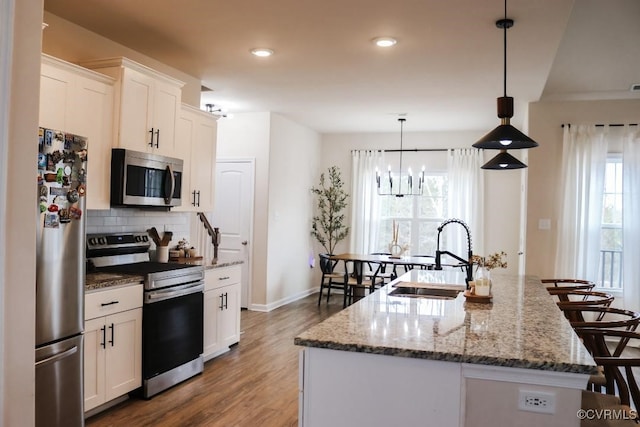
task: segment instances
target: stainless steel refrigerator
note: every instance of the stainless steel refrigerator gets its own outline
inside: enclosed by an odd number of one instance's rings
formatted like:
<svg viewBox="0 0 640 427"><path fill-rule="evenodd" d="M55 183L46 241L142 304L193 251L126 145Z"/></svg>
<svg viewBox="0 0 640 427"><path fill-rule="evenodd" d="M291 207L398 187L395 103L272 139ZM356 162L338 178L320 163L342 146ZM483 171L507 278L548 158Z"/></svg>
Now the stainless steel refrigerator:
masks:
<svg viewBox="0 0 640 427"><path fill-rule="evenodd" d="M41 128L39 136L37 214L38 218L37 241L35 372L36 376L35 395L36 411L36 426L84 426L83 401L83 344L85 257L84 253L87 145L87 138L55 130Z"/></svg>

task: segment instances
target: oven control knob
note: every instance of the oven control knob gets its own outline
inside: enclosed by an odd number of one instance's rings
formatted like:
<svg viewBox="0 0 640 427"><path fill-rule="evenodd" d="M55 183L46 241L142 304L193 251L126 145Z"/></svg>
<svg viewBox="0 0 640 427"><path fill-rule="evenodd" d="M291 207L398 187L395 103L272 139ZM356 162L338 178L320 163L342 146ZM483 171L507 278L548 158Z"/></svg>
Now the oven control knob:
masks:
<svg viewBox="0 0 640 427"><path fill-rule="evenodd" d="M89 240L89 244L91 245L95 245L96 243L96 238L90 238Z"/></svg>
<svg viewBox="0 0 640 427"><path fill-rule="evenodd" d="M105 245L106 243L106 238L102 237L98 238L98 243L102 245Z"/></svg>
<svg viewBox="0 0 640 427"><path fill-rule="evenodd" d="M142 237L140 236L135 236L134 241L136 242L140 242L142 241Z"/></svg>
<svg viewBox="0 0 640 427"><path fill-rule="evenodd" d="M142 236L142 238L144 242L148 242L148 236Z"/></svg>

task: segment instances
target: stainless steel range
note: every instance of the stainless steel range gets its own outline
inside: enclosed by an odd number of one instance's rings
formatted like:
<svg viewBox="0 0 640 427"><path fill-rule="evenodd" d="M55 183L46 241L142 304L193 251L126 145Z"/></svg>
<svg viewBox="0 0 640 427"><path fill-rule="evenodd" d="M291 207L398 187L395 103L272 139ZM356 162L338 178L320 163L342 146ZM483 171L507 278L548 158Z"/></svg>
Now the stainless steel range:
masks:
<svg viewBox="0 0 640 427"><path fill-rule="evenodd" d="M89 263L88 271L144 275L144 297L142 333L143 338L142 353L143 397L148 398L203 371L203 306L204 272L203 266L172 263L157 263L149 260L150 239L146 233L118 233L116 234L87 234L87 256Z"/></svg>

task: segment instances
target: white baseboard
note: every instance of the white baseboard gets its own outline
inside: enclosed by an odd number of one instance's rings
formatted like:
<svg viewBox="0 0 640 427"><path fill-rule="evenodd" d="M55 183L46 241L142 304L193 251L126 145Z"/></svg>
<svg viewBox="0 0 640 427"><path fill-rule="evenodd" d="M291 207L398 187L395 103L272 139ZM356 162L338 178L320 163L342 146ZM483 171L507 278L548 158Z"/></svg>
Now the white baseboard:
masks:
<svg viewBox="0 0 640 427"><path fill-rule="evenodd" d="M287 297L271 303L267 304L251 304L248 309L254 311L264 312L268 312L295 301L299 300L308 296L315 293L319 292L319 287L315 287L297 293Z"/></svg>

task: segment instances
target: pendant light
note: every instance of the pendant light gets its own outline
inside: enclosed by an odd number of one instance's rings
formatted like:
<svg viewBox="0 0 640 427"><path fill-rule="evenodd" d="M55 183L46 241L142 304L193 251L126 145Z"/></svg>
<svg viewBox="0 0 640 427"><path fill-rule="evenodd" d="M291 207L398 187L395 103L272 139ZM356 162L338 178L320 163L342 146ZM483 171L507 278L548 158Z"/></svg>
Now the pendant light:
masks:
<svg viewBox="0 0 640 427"><path fill-rule="evenodd" d="M425 169L423 165L422 170L418 176L415 183L411 168L408 168L406 176L403 176L402 168L403 150L403 126L406 119L401 117L397 119L400 123L400 130L399 171L398 178L394 179L391 172L391 166L388 167L387 177L384 181L384 183L388 182L388 189L383 183L382 176L376 167L376 176L377 190L379 195L392 195L396 197L413 196L419 196L423 194L424 178ZM403 181L405 185L403 187ZM394 187L396 190L394 193Z"/></svg>
<svg viewBox="0 0 640 427"><path fill-rule="evenodd" d="M499 154L494 157L481 167L483 169L499 170L510 169L516 169L527 168L526 164L523 163L503 149Z"/></svg>
<svg viewBox="0 0 640 427"><path fill-rule="evenodd" d="M504 31L504 65L503 96L497 99L497 115L501 120L501 124L483 137L477 142L473 144L473 147L483 149L500 149L501 153L481 167L484 169L513 169L526 167L526 165L507 153L506 149L521 149L538 147L538 143L533 140L510 124L510 120L513 116L513 97L508 97L506 92L507 80L507 30L514 25L514 20L507 18L507 1L505 0L504 5L504 18L497 21L496 26Z"/></svg>

